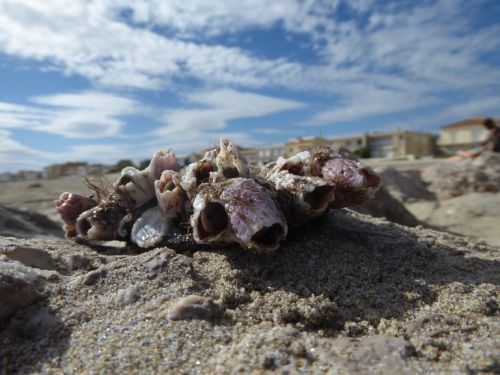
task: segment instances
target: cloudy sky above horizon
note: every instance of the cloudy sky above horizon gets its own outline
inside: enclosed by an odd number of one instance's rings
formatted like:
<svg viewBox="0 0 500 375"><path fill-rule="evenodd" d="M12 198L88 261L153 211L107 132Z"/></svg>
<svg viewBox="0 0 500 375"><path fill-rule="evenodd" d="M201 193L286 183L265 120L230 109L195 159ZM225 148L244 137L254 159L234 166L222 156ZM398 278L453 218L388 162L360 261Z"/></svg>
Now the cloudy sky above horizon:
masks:
<svg viewBox="0 0 500 375"><path fill-rule="evenodd" d="M203 0L71 0L0 0L0 172L39 168L52 163L73 160L111 163L123 158L141 160L149 157L155 149L171 147L181 156L216 144L219 136L225 136L246 147L285 142L292 137L312 135L330 137L397 128L437 132L439 126L475 115L500 116L500 2L493 0L451 0L406 2L365 0L238 0L207 1Z"/></svg>

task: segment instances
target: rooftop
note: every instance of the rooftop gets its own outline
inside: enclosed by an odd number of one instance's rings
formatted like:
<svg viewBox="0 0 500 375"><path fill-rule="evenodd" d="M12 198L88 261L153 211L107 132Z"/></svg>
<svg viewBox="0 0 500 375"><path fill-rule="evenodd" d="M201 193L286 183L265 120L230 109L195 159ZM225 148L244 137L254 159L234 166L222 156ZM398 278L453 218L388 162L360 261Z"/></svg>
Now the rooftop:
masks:
<svg viewBox="0 0 500 375"><path fill-rule="evenodd" d="M446 129L457 128L475 125L481 125L483 121L488 117L484 116L477 116L475 117L474 117L457 122L447 125L441 127L441 129ZM497 126L499 126L500 124L500 119L493 119Z"/></svg>

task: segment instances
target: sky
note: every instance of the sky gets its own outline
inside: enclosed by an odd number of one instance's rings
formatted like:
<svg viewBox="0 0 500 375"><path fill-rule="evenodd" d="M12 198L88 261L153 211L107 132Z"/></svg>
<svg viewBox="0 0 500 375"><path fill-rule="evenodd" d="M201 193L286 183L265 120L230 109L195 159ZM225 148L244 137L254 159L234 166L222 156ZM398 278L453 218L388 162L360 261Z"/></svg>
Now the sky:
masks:
<svg viewBox="0 0 500 375"><path fill-rule="evenodd" d="M0 172L42 168L46 165L68 161L86 161L94 163L112 163L125 158L139 161L150 157L155 150L172 148L178 157L216 145L220 137L227 137L242 146L253 147L285 142L292 138L311 135L328 138L396 128L437 133L440 126L476 115L500 116L500 0L385 1L375 0L213 0L0 0Z"/></svg>

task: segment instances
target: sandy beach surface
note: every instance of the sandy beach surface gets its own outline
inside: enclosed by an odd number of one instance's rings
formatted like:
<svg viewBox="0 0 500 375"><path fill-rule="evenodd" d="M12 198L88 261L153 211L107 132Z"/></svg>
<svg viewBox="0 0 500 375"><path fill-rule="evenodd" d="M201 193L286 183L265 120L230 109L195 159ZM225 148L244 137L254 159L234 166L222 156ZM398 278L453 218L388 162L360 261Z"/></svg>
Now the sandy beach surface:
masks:
<svg viewBox="0 0 500 375"><path fill-rule="evenodd" d="M0 237L0 373L138 373L206 374L223 373L259 374L263 373L388 374L491 374L500 372L500 330L498 301L500 277L499 249L486 241L418 226L411 228L348 210L331 210L326 217L291 232L283 246L274 253L259 254L237 247L207 247L196 245L140 250L118 241L85 245L54 237ZM35 210L59 221L51 202L64 190L86 192L79 177L70 177L51 181L39 181L40 187L24 182L0 184L0 204L21 209ZM461 206L468 213L473 205L461 202ZM468 198L476 203L481 197Z"/></svg>

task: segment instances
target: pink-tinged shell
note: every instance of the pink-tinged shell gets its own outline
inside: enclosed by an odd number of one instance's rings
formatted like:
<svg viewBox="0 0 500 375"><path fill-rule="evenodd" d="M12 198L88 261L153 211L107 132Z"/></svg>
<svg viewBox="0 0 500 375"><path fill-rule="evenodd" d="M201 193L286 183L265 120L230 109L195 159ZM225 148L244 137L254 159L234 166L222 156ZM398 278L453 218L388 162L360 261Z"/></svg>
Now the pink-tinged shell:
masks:
<svg viewBox="0 0 500 375"><path fill-rule="evenodd" d="M335 189L335 200L332 205L333 208L337 208L360 204L373 198L376 192L381 186L381 178L369 167L357 161L338 156L330 159L324 162L321 169L321 174L324 180L333 185Z"/></svg>
<svg viewBox="0 0 500 375"><path fill-rule="evenodd" d="M127 167L122 170L120 176L113 184L114 189L121 199L129 208L134 209L141 207L147 203L155 197L154 181L160 179L162 172L166 170L178 170L179 168L174 154L170 149L167 151L160 150L154 153L150 163L144 170L139 170L133 167Z"/></svg>
<svg viewBox="0 0 500 375"><path fill-rule="evenodd" d="M272 198L267 190L252 179L235 178L219 183L202 185L193 202L193 214L190 221L193 228L193 236L198 243L206 244L213 243L238 243L243 247L261 250L275 250L286 237L288 229L285 219L279 208Z"/></svg>
<svg viewBox="0 0 500 375"><path fill-rule="evenodd" d="M174 152L170 149L166 150L168 151L160 150L155 152L148 167L144 170L150 175L151 181L155 181L159 179L164 171L168 170L177 171L180 169L175 156Z"/></svg>
<svg viewBox="0 0 500 375"><path fill-rule="evenodd" d="M290 225L297 225L323 214L334 201L335 197L334 192L334 187L330 185L320 177L295 175L286 170L279 171L281 172L271 174L265 181L269 183L274 187L278 194L279 201L286 213Z"/></svg>
<svg viewBox="0 0 500 375"><path fill-rule="evenodd" d="M80 214L76 222L76 230L78 237L90 240L112 240L120 238L123 220L130 220L127 210L118 203L116 202L103 202L97 206Z"/></svg>
<svg viewBox="0 0 500 375"><path fill-rule="evenodd" d="M55 202L57 210L65 224L64 228L67 237L73 237L76 235L76 231L75 227L78 216L83 212L97 205L97 202L92 198L69 192L63 192Z"/></svg>
<svg viewBox="0 0 500 375"><path fill-rule="evenodd" d="M175 219L181 214L184 208L185 198L185 193L179 185L180 181L180 174L172 170L165 170L161 175L160 179L156 180L154 184L158 205L162 214L168 219Z"/></svg>

